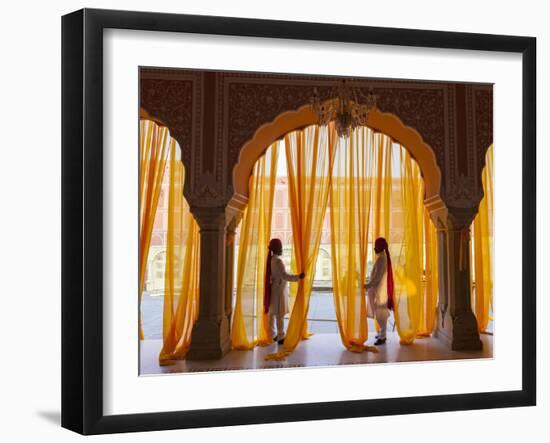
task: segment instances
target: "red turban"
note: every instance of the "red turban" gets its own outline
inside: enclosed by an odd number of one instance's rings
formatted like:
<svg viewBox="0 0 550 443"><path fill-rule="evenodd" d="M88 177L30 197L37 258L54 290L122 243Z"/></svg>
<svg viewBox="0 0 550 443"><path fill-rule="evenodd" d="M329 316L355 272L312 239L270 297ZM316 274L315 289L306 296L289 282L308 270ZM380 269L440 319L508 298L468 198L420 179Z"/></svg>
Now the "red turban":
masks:
<svg viewBox="0 0 550 443"><path fill-rule="evenodd" d="M375 250L378 254L378 252L385 251L386 256L387 260L387 294L388 298L387 307L388 309L393 310L394 306L393 298L394 294L394 285L392 267L391 260L388 248L388 244L385 238L380 237L375 240Z"/></svg>
<svg viewBox="0 0 550 443"><path fill-rule="evenodd" d="M264 284L264 312L268 314L270 304L271 296L271 259L274 251L282 251L282 244L281 240L277 238L270 239L270 242L268 248L268 254L267 258L265 275Z"/></svg>
<svg viewBox="0 0 550 443"><path fill-rule="evenodd" d="M276 250L282 251L283 246L282 245L282 241L278 238L274 238L270 240L268 247L269 251L273 252L274 251L278 251Z"/></svg>

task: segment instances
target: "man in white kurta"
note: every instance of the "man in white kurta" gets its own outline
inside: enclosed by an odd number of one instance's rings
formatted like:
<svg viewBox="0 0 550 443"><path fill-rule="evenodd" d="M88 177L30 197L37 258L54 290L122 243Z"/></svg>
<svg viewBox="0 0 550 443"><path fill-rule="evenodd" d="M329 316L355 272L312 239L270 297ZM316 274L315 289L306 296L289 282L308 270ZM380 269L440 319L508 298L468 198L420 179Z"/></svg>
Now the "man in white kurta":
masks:
<svg viewBox="0 0 550 443"><path fill-rule="evenodd" d="M385 251L383 250L376 254L375 262L371 271L366 287L367 291L368 307L369 316L374 316L380 327L375 344L383 344L386 340L387 321L389 314L387 306L388 301L387 288L387 259Z"/></svg>
<svg viewBox="0 0 550 443"><path fill-rule="evenodd" d="M289 295L288 282L293 281L298 281L303 275L296 275L287 273L281 255L274 253L271 259L271 295L269 307L269 314L271 334L275 341L281 342L284 338L284 317L289 311Z"/></svg>

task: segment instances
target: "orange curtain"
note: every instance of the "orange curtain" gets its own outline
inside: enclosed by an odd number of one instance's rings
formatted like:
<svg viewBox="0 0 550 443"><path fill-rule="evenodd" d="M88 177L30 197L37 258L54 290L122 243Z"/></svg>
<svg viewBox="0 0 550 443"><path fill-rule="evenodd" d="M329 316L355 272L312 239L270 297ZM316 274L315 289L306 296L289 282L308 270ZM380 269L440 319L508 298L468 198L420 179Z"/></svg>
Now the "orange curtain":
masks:
<svg viewBox="0 0 550 443"><path fill-rule="evenodd" d="M486 164L482 174L482 180L484 192L484 196L480 203L478 213L473 223L473 239L474 263L472 267L473 277L475 284L473 294L473 305L479 331L482 332L486 331L490 318L490 309L492 305L493 283L492 273L493 227L493 146L490 146L486 155Z"/></svg>
<svg viewBox="0 0 550 443"><path fill-rule="evenodd" d="M372 215L373 225L372 244L377 237L385 237L391 244L390 231L391 213L393 192L392 156L394 152L392 139L384 134L371 132L370 136L372 145L376 145L377 147L372 154L374 158L374 169L371 175L371 187L373 190L373 196L374 202Z"/></svg>
<svg viewBox="0 0 550 443"><path fill-rule="evenodd" d="M264 279L269 239L270 241L272 213L277 170L278 146L275 142L256 163L249 183L249 202L242 221L239 242L236 289L236 298L231 333L232 349L251 349L257 345L265 346L271 343L272 339L270 335L268 315L263 312Z"/></svg>
<svg viewBox="0 0 550 443"><path fill-rule="evenodd" d="M399 251L400 242L396 243L394 221L391 216L393 207L398 208L400 204L396 201L401 199L400 193L394 193L394 172L392 168L395 162L392 159L395 152L392 139L384 134L371 131L370 136L370 144L377 147L371 153L373 160L373 165L369 177L372 203L371 206L371 225L368 236L369 240L368 257L371 262L375 260L373 247L376 238L383 237L387 240L389 247L391 258ZM379 325L375 319L374 324L377 331L379 330Z"/></svg>
<svg viewBox="0 0 550 443"><path fill-rule="evenodd" d="M374 134L369 128L363 127L352 131L349 138L339 138L336 147L334 162L330 179L330 198L329 203L331 235L333 290L337 322L342 342L347 349L354 352L372 349L363 345L368 337L366 296L365 292L366 268L369 244L368 238L371 221L372 191L371 179L377 170L376 154L381 148L382 139Z"/></svg>
<svg viewBox="0 0 550 443"><path fill-rule="evenodd" d="M388 137L383 134L374 134L377 148L373 154L375 162L372 178L372 194L373 202L371 243L380 235L388 240L394 275L394 307L393 316L401 344L411 344L417 336L430 336L435 323L438 292L437 259L437 241L435 228L424 205L424 184L419 167L405 148L395 143ZM368 254L372 254L372 243Z"/></svg>
<svg viewBox="0 0 550 443"><path fill-rule="evenodd" d="M189 206L183 196L184 178L184 169L183 164L176 154L179 148L172 138L169 167L169 191L166 259L163 315L163 346L159 356L159 364L164 365L173 364L176 360L184 358L190 346L192 328L198 317L199 299L199 270L200 256L199 228L190 211Z"/></svg>
<svg viewBox="0 0 550 443"><path fill-rule="evenodd" d="M406 150L401 148L398 153L399 159L399 172L400 176L397 182L401 190L401 201L403 217L403 234L398 253L392 256L392 261L394 272L394 317L401 344L409 344L413 342L420 328L420 323L423 310L423 283L422 285L424 211L423 200L424 190L423 182L417 165Z"/></svg>
<svg viewBox="0 0 550 443"><path fill-rule="evenodd" d="M287 164L289 201L293 239L293 273L305 272L305 278L297 283L291 285L291 297L294 299L282 352L268 355L266 359L280 359L292 352L302 339L309 336L307 329L307 316L316 263L321 237L323 224L329 193L329 173L334 155L335 132L332 125L326 127L312 126L287 134L284 140Z"/></svg>
<svg viewBox="0 0 550 443"><path fill-rule="evenodd" d="M366 267L361 263L368 258L373 259L373 243L376 238L382 236L388 240L394 272L394 321L402 344L412 343L417 336L430 336L435 324L437 300L438 296L437 249L436 231L424 206L424 183L418 166L405 148L397 144L389 137L366 128L357 128L349 139L338 140L330 190L331 229L333 248L333 283L337 318L343 343L349 350L360 351L368 335L366 324L362 319L364 298L356 296L363 286L366 276Z"/></svg>
<svg viewBox="0 0 550 443"><path fill-rule="evenodd" d="M170 137L168 129L148 120L140 120L140 170L139 193L140 249L139 285L140 307L142 294L144 286L149 249L155 216L170 148ZM141 314L139 327L140 339L144 338L141 319Z"/></svg>
<svg viewBox="0 0 550 443"><path fill-rule="evenodd" d="M430 336L434 329L437 316L437 303L439 291L438 272L437 232L426 208L424 210L424 218L423 222L424 228L424 287L422 293L423 297L419 330L417 336L422 337Z"/></svg>

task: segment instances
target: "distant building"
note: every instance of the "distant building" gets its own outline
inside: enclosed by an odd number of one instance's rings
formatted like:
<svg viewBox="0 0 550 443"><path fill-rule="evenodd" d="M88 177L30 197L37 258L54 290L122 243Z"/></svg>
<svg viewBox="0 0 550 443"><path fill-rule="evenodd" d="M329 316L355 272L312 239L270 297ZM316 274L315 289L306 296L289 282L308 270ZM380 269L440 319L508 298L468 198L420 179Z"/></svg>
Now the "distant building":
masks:
<svg viewBox="0 0 550 443"><path fill-rule="evenodd" d="M169 174L167 170L164 176L152 233L145 284L145 291L154 295L158 294L163 291L166 256L166 249L168 218ZM280 238L283 243L283 258L288 268L290 269L292 244L292 231L288 195L288 177L279 175L276 182L272 220L272 238ZM332 263L330 221L330 213L328 207L323 224L319 253L316 265L315 278L315 286L330 287L332 278ZM391 197L392 205L392 211L390 225L390 242L398 242L402 239L403 222L399 178L394 178ZM240 229L238 227L236 239L236 248L235 261L238 257L239 235Z"/></svg>
<svg viewBox="0 0 550 443"><path fill-rule="evenodd" d="M144 290L149 293L155 295L164 291L164 284L166 257L167 231L168 227L168 211L169 189L169 169L167 168L164 175L163 181L154 222L148 258Z"/></svg>
<svg viewBox="0 0 550 443"><path fill-rule="evenodd" d="M280 238L283 243L283 258L288 268L290 269L292 244L292 230L288 197L288 178L285 176L277 177L274 199L274 204L272 217L271 238ZM316 264L315 279L315 285L321 287L325 286L330 287L332 279L332 262L331 241L330 218L329 208L327 208L323 224L319 253ZM397 179L393 179L392 200L393 205L390 223L390 241L395 242L401 242L403 226L403 212L401 206L400 187ZM238 251L239 240L239 236L237 232L236 245Z"/></svg>

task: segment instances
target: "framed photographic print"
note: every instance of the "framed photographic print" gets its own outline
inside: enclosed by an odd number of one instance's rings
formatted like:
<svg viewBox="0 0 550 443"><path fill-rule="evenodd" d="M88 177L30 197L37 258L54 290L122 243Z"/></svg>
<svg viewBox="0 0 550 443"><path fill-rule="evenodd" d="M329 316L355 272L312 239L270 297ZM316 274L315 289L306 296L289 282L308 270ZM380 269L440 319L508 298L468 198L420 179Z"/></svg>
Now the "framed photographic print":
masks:
<svg viewBox="0 0 550 443"><path fill-rule="evenodd" d="M536 399L536 288L535 38L217 17L83 9L62 19L62 280L62 426L84 434L92 434L535 405Z"/></svg>

